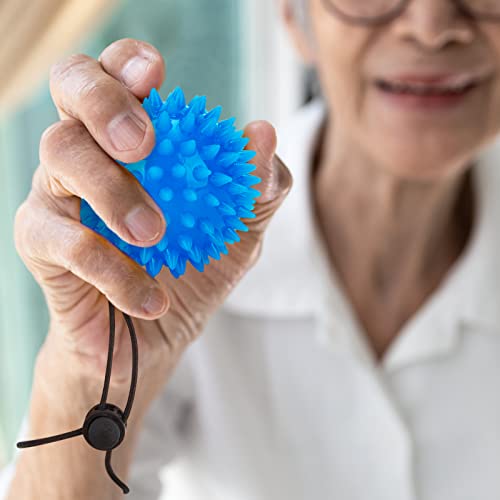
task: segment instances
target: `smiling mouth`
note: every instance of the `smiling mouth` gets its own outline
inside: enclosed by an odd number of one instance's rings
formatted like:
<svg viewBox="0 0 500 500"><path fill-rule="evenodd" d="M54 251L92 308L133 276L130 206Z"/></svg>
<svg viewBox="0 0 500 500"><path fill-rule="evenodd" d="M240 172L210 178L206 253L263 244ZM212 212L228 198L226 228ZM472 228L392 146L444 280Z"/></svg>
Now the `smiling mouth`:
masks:
<svg viewBox="0 0 500 500"><path fill-rule="evenodd" d="M374 84L384 92L399 95L405 95L423 97L435 97L458 96L463 95L480 85L481 80L477 78L465 78L461 77L447 82L430 83L414 81L405 81L377 79Z"/></svg>

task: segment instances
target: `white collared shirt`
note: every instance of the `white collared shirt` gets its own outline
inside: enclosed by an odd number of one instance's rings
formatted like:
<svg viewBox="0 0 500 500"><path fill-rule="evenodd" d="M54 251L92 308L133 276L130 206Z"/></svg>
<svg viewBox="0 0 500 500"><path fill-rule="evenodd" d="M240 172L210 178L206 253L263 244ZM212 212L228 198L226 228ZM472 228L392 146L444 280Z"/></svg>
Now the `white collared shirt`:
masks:
<svg viewBox="0 0 500 500"><path fill-rule="evenodd" d="M485 149L473 171L478 203L478 218L467 247L439 287L401 331L381 362L377 362L322 246L313 220L309 184L312 148L326 110L318 100L302 110L280 134L279 153L294 175L294 187L267 229L262 256L207 325L203 335L188 348L175 373L148 413L131 470L131 500L173 499L182 500L500 500L500 240L498 233L500 213L500 142ZM0 499L14 468L11 463L0 481ZM18 438L25 439L26 419Z"/></svg>

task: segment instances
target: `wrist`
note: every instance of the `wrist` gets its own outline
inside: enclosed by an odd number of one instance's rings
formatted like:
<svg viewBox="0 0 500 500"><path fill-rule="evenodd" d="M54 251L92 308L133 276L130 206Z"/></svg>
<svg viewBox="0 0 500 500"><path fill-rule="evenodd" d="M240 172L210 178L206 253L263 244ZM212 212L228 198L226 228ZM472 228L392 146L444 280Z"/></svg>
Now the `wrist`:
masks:
<svg viewBox="0 0 500 500"><path fill-rule="evenodd" d="M100 402L104 380L97 381L94 377L82 376L72 372L60 364L49 364L42 358L35 371L29 411L29 436L25 439L35 439L81 428L89 411ZM140 400L136 399L127 422L128 443L139 432L147 409L140 404ZM117 390L110 388L106 402L116 405L123 411L125 407L129 392L129 387ZM84 448L89 445L80 442Z"/></svg>
<svg viewBox="0 0 500 500"><path fill-rule="evenodd" d="M71 418L73 423L75 418L83 420L87 412L100 401L104 383L107 355L107 348L93 353L83 352L72 344L72 338L60 324L52 320L50 326L49 333L37 357L34 373L32 396L32 405L54 413L62 414L62 419ZM130 420L139 421L146 414L149 407L169 377L176 362L166 363L164 357L157 356L158 360L153 362L147 352L143 355L139 344L139 359L143 358L139 366L138 381ZM114 404L123 410L128 398L131 379L131 359L128 345L123 349L115 343L115 349L108 397L107 402ZM157 334L151 321L143 325L140 321L134 321L136 333L139 339ZM124 325L117 325L117 337L126 335L124 343L129 344L128 331L119 331L121 327L125 330Z"/></svg>
<svg viewBox="0 0 500 500"><path fill-rule="evenodd" d="M39 352L36 360L31 397L31 408L39 413L50 413L55 419L62 421L70 419L74 423L76 419L82 422L87 412L100 401L103 389L105 374L105 360L101 363L93 359L88 355L69 350L64 346L65 339L56 338L61 336L51 332ZM113 366L107 401L114 404L123 410L128 399L130 388L130 374L127 378L119 379L114 376ZM139 390L134 401L132 414L139 416L145 413L146 408L143 409ZM98 369L94 368L97 364L101 365Z"/></svg>

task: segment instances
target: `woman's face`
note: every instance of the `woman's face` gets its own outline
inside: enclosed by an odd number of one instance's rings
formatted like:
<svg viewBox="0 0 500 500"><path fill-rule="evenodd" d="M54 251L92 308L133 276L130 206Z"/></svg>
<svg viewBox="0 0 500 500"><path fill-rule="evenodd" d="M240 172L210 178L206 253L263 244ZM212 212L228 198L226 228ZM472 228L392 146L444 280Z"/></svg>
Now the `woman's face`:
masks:
<svg viewBox="0 0 500 500"><path fill-rule="evenodd" d="M309 0L311 33L307 40L297 29L295 33L308 48L309 57L318 69L324 94L329 106L334 125L350 145L369 155L371 159L399 176L408 178L431 179L450 174L464 166L484 144L492 139L500 129L500 23L477 21L465 16L452 0L412 0L399 17L381 26L362 26L349 24L334 16L325 6L325 0Z"/></svg>

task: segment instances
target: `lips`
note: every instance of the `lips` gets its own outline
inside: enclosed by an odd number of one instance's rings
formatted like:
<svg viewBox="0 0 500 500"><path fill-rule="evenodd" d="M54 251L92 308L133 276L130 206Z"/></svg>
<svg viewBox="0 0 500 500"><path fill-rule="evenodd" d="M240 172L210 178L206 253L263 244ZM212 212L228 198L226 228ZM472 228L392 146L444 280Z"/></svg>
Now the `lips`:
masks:
<svg viewBox="0 0 500 500"><path fill-rule="evenodd" d="M476 82L462 85L435 85L415 84L411 84L396 82L389 82L381 81L376 84L382 91L400 94L404 94L420 96L428 96L451 95L462 94L477 86Z"/></svg>
<svg viewBox="0 0 500 500"><path fill-rule="evenodd" d="M456 74L454 75L448 75L420 76L416 75L406 76L400 76L389 78L380 78L375 80L375 85L382 91L394 94L405 95L411 95L424 97L461 95L466 93L479 85L484 80L483 76L471 74Z"/></svg>

